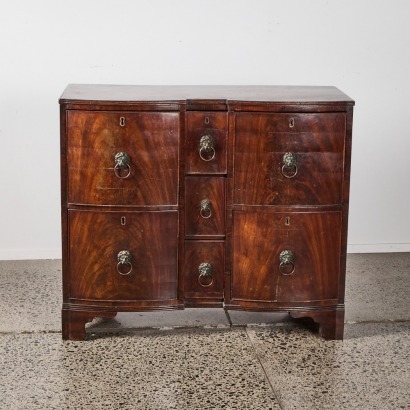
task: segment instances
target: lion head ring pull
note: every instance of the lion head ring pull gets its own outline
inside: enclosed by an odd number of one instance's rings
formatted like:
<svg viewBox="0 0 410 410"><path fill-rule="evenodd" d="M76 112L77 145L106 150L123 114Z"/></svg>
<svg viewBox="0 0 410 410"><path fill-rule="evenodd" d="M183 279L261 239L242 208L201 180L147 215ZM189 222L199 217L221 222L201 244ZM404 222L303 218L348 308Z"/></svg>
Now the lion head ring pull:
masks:
<svg viewBox="0 0 410 410"><path fill-rule="evenodd" d="M295 260L293 252L289 250L285 250L280 253L279 258L280 263L279 264L279 270L281 274L286 275L290 275L294 273L295 269Z"/></svg>
<svg viewBox="0 0 410 410"><path fill-rule="evenodd" d="M203 287L208 287L212 285L213 281L213 267L210 263L204 262L206 263L201 263L198 268L199 272L198 281L199 285Z"/></svg>
<svg viewBox="0 0 410 410"><path fill-rule="evenodd" d="M291 152L286 152L283 157L282 162L282 166L281 170L282 174L285 178L292 178L296 176L298 172L297 161L297 157L295 153Z"/></svg>
<svg viewBox="0 0 410 410"><path fill-rule="evenodd" d="M115 162L114 172L117 177L120 178L124 179L129 177L131 172L130 164L131 162L130 156L125 152L118 152L115 156L114 160Z"/></svg>
<svg viewBox="0 0 410 410"><path fill-rule="evenodd" d="M133 268L131 261L132 261L132 256L129 250L123 250L118 253L117 258L118 263L117 264L117 272L121 275L129 275L131 272Z"/></svg>
<svg viewBox="0 0 410 410"><path fill-rule="evenodd" d="M215 140L211 135L207 134L201 137L199 144L199 154L200 158L204 161L210 161L214 159L216 154L215 147Z"/></svg>
<svg viewBox="0 0 410 410"><path fill-rule="evenodd" d="M211 204L209 199L203 199L200 204L200 216L205 219L207 219L211 217L212 215Z"/></svg>

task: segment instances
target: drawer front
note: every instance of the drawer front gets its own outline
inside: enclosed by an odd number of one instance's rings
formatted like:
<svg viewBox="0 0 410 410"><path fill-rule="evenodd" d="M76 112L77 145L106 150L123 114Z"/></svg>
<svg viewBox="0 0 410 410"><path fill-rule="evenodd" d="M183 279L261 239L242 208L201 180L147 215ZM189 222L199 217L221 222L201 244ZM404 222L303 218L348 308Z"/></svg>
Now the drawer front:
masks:
<svg viewBox="0 0 410 410"><path fill-rule="evenodd" d="M239 113L236 117L236 125L234 151L234 203L250 205L284 205L303 204L307 205L338 204L342 202L342 189L345 135L345 113L326 114L267 114Z"/></svg>
<svg viewBox="0 0 410 410"><path fill-rule="evenodd" d="M221 241L185 241L185 298L218 298L222 299L223 295L224 259L224 243Z"/></svg>
<svg viewBox="0 0 410 410"><path fill-rule="evenodd" d="M177 246L178 216L177 211L151 212L99 212L70 210L69 215L69 252L70 292L72 298L96 300L162 300L175 299L177 295Z"/></svg>
<svg viewBox="0 0 410 410"><path fill-rule="evenodd" d="M304 302L322 300L337 299L340 267L341 229L341 212L313 213L285 213L273 212L234 212L233 241L232 298L270 302Z"/></svg>
<svg viewBox="0 0 410 410"><path fill-rule="evenodd" d="M186 184L185 189L185 232L186 236L225 236L225 177L187 177L185 180Z"/></svg>
<svg viewBox="0 0 410 410"><path fill-rule="evenodd" d="M186 147L186 173L200 173L225 174L227 170L227 143L228 125L226 112L187 112Z"/></svg>
<svg viewBox="0 0 410 410"><path fill-rule="evenodd" d="M177 205L178 177L179 113L115 112L67 111L68 199L69 203L105 205Z"/></svg>

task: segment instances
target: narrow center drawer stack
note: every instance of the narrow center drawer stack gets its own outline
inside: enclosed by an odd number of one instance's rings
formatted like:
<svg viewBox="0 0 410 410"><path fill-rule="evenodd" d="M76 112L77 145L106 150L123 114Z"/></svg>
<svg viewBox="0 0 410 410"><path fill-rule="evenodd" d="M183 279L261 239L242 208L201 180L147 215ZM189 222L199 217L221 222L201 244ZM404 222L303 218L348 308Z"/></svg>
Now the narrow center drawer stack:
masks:
<svg viewBox="0 0 410 410"><path fill-rule="evenodd" d="M226 112L187 111L186 116L186 139L185 146L186 150L185 179L185 243L184 294L186 306L223 306L223 301L225 262L225 204L227 161L227 141L228 125Z"/></svg>

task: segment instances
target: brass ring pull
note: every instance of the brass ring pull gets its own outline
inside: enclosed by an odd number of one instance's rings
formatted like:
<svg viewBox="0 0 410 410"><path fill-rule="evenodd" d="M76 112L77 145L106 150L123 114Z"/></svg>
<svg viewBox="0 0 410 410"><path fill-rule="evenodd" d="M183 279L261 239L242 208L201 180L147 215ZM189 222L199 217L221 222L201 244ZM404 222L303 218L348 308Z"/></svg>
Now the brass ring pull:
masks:
<svg viewBox="0 0 410 410"><path fill-rule="evenodd" d="M123 250L118 253L117 258L118 263L117 264L117 272L121 275L129 275L133 269L132 262L131 264L132 258L132 256L129 250ZM129 269L125 270L120 269L124 267L125 265Z"/></svg>
<svg viewBox="0 0 410 410"><path fill-rule="evenodd" d="M202 160L207 162L212 160L214 159L216 154L215 147L215 140L211 135L207 134L203 136L202 136L200 140L199 147L199 155Z"/></svg>
<svg viewBox="0 0 410 410"><path fill-rule="evenodd" d="M115 164L114 171L115 175L119 178L124 179L129 177L131 172L130 163L131 162L130 157L127 153L123 152L118 152L115 156L114 161L115 159Z"/></svg>
<svg viewBox="0 0 410 410"><path fill-rule="evenodd" d="M198 268L199 272L198 281L199 285L203 287L208 287L212 285L213 283L213 274L212 276L213 271L213 267L210 263L204 262L206 263L201 263Z"/></svg>
<svg viewBox="0 0 410 410"><path fill-rule="evenodd" d="M280 273L286 276L289 275L293 274L295 270L295 260L293 252L289 250L285 250L280 253L279 258L280 263L279 264L279 269Z"/></svg>
<svg viewBox="0 0 410 410"><path fill-rule="evenodd" d="M211 204L209 200L210 199L205 199L201 201L200 206L200 216L204 219L209 219L212 215Z"/></svg>
<svg viewBox="0 0 410 410"><path fill-rule="evenodd" d="M296 176L298 172L297 161L297 155L292 152L288 152L284 154L282 161L283 164L281 169L282 175L286 178L292 178Z"/></svg>
<svg viewBox="0 0 410 410"><path fill-rule="evenodd" d="M213 147L210 149L212 153L209 157L205 157L204 154L205 153L209 152L209 150L205 150L204 148L200 148L199 153L200 158L204 161L208 162L214 159L216 154L215 150Z"/></svg>

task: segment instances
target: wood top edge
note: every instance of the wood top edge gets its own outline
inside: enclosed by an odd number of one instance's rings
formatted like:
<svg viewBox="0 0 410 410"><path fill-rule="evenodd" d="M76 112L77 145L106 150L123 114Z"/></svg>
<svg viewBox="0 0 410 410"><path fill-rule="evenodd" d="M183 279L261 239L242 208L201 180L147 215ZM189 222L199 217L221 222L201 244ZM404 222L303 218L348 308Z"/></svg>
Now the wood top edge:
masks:
<svg viewBox="0 0 410 410"><path fill-rule="evenodd" d="M173 85L135 85L69 84L64 91L59 100L60 104L68 103L83 104L109 104L113 102L128 105L137 103L152 104L190 104L194 102L207 102L237 105L250 105L259 103L282 104L332 104L355 105L353 100L334 86L300 86L248 85L201 86Z"/></svg>

